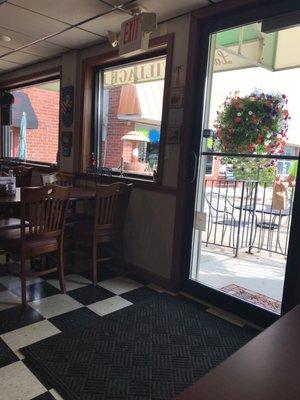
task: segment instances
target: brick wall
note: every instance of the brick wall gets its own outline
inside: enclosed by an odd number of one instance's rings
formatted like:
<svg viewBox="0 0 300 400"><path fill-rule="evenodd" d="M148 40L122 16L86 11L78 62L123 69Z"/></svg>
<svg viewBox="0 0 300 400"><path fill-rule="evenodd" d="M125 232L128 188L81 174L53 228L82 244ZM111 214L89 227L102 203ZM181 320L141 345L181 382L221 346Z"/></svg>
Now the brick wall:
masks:
<svg viewBox="0 0 300 400"><path fill-rule="evenodd" d="M130 161L129 154L131 157L131 145L129 144L126 145L121 139L126 133L135 129L135 124L134 122L119 120L117 117L118 112L119 102L121 91L121 86L111 88L109 92L109 108L107 132L107 140L102 142L102 158L104 166L110 168L116 168L120 166L121 162L121 158L124 157L124 161ZM123 152L123 145L125 145L124 148L124 155Z"/></svg>
<svg viewBox="0 0 300 400"><path fill-rule="evenodd" d="M33 86L17 90L27 94L30 100L37 117L38 123L38 129L27 129L26 142L26 159L28 160L52 163L56 163L58 147L59 129L59 92L52 91ZM13 156L18 157L19 139L19 128L13 127Z"/></svg>

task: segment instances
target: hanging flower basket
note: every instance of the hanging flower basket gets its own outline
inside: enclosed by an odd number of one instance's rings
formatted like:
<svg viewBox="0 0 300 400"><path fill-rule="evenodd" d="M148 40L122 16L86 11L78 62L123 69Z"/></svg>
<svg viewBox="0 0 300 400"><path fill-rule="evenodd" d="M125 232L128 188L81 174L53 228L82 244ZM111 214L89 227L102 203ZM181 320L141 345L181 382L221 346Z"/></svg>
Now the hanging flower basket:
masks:
<svg viewBox="0 0 300 400"><path fill-rule="evenodd" d="M222 110L218 112L215 124L216 133L215 144L217 151L235 153L266 154L283 154L287 140L287 136L289 113L286 107L287 99L285 95L281 94L267 94L260 92L254 92L247 96L240 97L237 92L228 96L222 106Z"/></svg>

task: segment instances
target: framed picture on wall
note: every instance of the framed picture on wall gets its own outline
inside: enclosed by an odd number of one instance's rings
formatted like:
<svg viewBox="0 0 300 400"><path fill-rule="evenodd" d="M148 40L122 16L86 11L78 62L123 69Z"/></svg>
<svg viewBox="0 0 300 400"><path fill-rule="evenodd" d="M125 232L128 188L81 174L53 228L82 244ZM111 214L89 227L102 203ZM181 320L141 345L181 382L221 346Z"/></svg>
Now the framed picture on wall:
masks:
<svg viewBox="0 0 300 400"><path fill-rule="evenodd" d="M180 142L181 129L181 125L169 125L169 126L167 130L167 144L179 144Z"/></svg>
<svg viewBox="0 0 300 400"><path fill-rule="evenodd" d="M183 107L184 97L184 87L177 87L171 89L170 98L170 107L173 108L181 108Z"/></svg>
<svg viewBox="0 0 300 400"><path fill-rule="evenodd" d="M72 144L73 140L73 136L72 132L62 132L61 139L62 155L65 157L70 157L71 155Z"/></svg>
<svg viewBox="0 0 300 400"><path fill-rule="evenodd" d="M73 123L74 105L74 86L66 86L62 88L62 99L61 103L62 117L62 123L65 128L67 128L71 127Z"/></svg>

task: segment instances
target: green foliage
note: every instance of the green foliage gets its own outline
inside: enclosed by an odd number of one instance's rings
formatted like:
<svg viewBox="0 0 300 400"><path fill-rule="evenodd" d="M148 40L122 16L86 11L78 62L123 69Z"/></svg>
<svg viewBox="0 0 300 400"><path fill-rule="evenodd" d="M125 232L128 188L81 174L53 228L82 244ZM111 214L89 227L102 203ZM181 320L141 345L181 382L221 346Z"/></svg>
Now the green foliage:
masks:
<svg viewBox="0 0 300 400"><path fill-rule="evenodd" d="M227 96L221 110L218 114L215 126L216 130L215 147L220 152L241 154L246 153L262 155L267 154L283 154L286 145L289 114L286 108L287 100L285 95L279 94L267 94L259 92L254 92L247 96L240 97L237 92L232 95ZM224 157L223 162L232 167L233 173L237 180L254 180L258 181L260 185L272 186L275 180L276 164L274 160L253 158L231 157Z"/></svg>
<svg viewBox="0 0 300 400"><path fill-rule="evenodd" d="M227 159L227 163L231 165L234 175L237 180L251 180L258 181L261 186L265 185L268 187L272 187L275 180L276 172L276 163L267 159L259 159L251 158L247 159L241 158L231 158Z"/></svg>
<svg viewBox="0 0 300 400"><path fill-rule="evenodd" d="M216 147L218 151L225 152L268 154L283 154L287 138L287 130L289 117L289 113L285 107L287 102L286 96L279 94L266 94L258 92L254 92L247 96L240 97L237 92L233 95L227 96L222 108L218 115L215 125L216 131Z"/></svg>

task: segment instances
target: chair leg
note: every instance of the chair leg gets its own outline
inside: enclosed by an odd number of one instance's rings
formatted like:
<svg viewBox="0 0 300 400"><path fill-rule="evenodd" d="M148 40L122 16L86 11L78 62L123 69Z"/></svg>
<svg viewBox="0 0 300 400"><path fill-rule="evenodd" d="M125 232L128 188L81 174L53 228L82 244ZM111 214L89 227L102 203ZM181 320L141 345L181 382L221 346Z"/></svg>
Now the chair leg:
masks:
<svg viewBox="0 0 300 400"><path fill-rule="evenodd" d="M24 254L21 254L21 290L22 306L25 306L27 302L26 289L26 258Z"/></svg>
<svg viewBox="0 0 300 400"><path fill-rule="evenodd" d="M93 284L96 285L98 280L97 279L97 249L98 245L96 241L93 241L93 252L92 269L92 276Z"/></svg>
<svg viewBox="0 0 300 400"><path fill-rule="evenodd" d="M124 240L122 237L119 241L119 257L119 261L122 273L124 274L126 269L125 261L125 257L124 252L125 254L124 244Z"/></svg>
<svg viewBox="0 0 300 400"><path fill-rule="evenodd" d="M62 293L66 293L65 279L64 272L64 267L63 250L63 246L61 245L59 246L58 255L58 272L60 284L61 291Z"/></svg>

